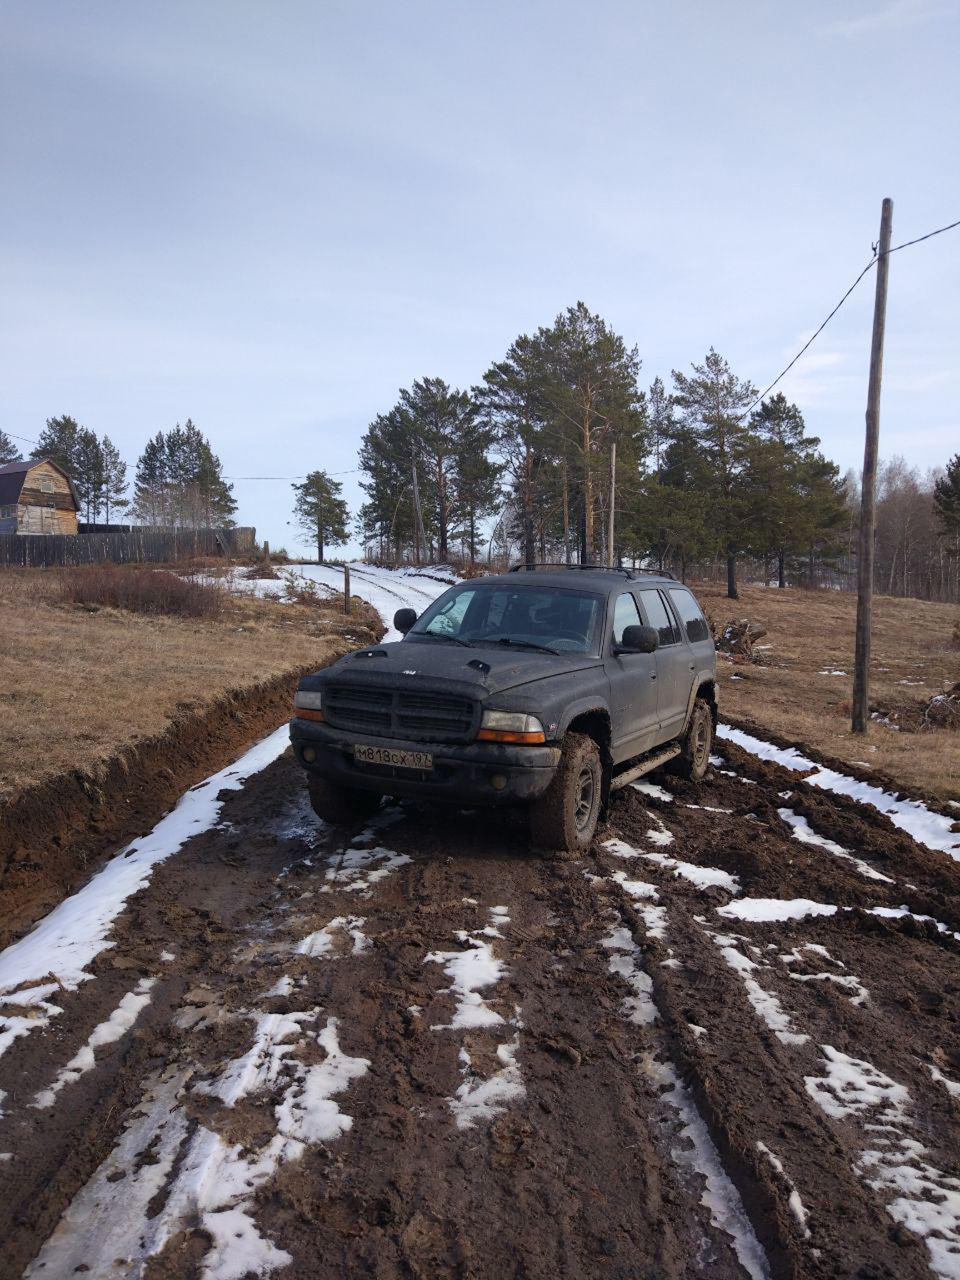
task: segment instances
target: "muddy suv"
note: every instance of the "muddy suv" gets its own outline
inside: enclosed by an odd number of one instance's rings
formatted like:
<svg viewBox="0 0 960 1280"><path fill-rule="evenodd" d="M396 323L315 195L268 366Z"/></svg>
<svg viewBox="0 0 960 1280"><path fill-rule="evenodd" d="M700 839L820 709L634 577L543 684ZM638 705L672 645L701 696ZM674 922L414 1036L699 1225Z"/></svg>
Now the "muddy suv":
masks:
<svg viewBox="0 0 960 1280"><path fill-rule="evenodd" d="M353 821L375 810L384 794L467 806L528 805L533 843L542 849L575 852L589 846L610 792L664 764L696 781L707 769L717 711L715 649L707 623L691 591L667 574L588 567L536 568L461 582L444 593L418 618L412 609L399 609L394 620L403 640L357 651L300 681L290 733L297 758L306 770L311 800L318 817L336 823Z"/></svg>

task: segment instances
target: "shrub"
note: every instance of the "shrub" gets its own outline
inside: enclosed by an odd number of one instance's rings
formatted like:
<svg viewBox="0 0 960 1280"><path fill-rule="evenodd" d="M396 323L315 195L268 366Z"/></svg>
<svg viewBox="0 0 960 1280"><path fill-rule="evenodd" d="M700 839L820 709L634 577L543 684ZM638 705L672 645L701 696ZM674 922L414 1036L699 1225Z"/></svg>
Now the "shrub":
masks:
<svg viewBox="0 0 960 1280"><path fill-rule="evenodd" d="M224 591L219 584L181 577L171 572L134 565L121 565L106 562L96 565L79 567L64 572L60 581L60 600L88 607L110 607L147 614L195 618L215 618L220 616L224 602Z"/></svg>

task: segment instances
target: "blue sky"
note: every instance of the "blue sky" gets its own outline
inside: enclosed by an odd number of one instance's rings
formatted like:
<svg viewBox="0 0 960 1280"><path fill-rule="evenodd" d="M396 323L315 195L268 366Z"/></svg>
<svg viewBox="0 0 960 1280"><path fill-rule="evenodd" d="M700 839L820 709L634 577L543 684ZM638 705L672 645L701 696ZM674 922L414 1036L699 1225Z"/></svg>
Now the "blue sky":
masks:
<svg viewBox="0 0 960 1280"><path fill-rule="evenodd" d="M418 375L470 386L511 341L581 298L641 350L644 383L700 359L711 343L760 387L773 378L869 260L883 195L893 196L895 244L960 217L960 170L956 162L960 6L952 0L809 0L804 6L746 0L589 0L374 0L362 3L165 1L163 5L7 0L0 12L0 428L34 438L48 416L65 412L116 441L132 466L148 435L191 417L211 439L230 477L350 470L364 426ZM960 449L960 228L892 258L880 449L927 468ZM873 278L866 280L784 386L842 468L860 465ZM290 521L290 483L237 480L238 517L276 545L303 546ZM341 476L352 509L361 499L355 474Z"/></svg>

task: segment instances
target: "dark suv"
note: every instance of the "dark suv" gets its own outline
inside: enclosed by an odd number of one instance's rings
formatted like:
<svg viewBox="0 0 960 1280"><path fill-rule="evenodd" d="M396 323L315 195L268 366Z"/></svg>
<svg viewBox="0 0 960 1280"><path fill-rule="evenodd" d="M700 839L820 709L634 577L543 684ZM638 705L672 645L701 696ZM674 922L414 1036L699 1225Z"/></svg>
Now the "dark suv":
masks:
<svg viewBox="0 0 960 1280"><path fill-rule="evenodd" d="M400 609L394 618L404 640L357 651L300 681L290 733L297 757L306 770L312 804L319 817L332 822L352 821L376 809L382 794L473 806L525 803L529 808L533 841L541 849L576 851L587 848L610 792L663 764L699 781L707 769L717 711L715 648L704 615L690 590L667 574L586 567L521 569L463 582L448 589L418 618L412 609Z"/></svg>

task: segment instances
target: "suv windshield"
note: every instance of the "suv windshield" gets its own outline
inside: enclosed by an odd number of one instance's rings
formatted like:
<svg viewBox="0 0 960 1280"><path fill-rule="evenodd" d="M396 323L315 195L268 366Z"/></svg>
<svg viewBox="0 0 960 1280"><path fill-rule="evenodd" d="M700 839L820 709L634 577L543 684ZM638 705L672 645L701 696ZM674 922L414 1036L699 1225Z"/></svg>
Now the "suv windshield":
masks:
<svg viewBox="0 0 960 1280"><path fill-rule="evenodd" d="M562 588L465 583L446 593L424 612L408 634L415 637L443 637L480 647L511 644L561 653L598 653L603 597L592 593Z"/></svg>

